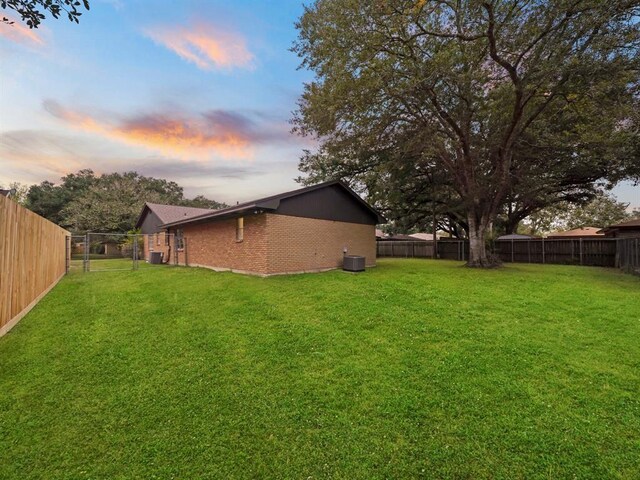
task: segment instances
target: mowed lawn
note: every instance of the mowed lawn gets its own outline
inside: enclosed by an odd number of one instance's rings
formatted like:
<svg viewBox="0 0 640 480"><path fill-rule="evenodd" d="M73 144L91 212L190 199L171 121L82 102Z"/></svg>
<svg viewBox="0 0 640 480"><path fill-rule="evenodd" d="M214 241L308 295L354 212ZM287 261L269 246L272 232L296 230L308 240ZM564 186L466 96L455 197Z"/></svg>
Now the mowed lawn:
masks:
<svg viewBox="0 0 640 480"><path fill-rule="evenodd" d="M367 479L380 478L640 478L640 279L611 270L585 267L512 265L493 271L468 270L457 261L381 260L378 267L357 275L340 272L260 278L182 267L154 267L132 272L70 274L0 342L0 479L215 478Z"/></svg>

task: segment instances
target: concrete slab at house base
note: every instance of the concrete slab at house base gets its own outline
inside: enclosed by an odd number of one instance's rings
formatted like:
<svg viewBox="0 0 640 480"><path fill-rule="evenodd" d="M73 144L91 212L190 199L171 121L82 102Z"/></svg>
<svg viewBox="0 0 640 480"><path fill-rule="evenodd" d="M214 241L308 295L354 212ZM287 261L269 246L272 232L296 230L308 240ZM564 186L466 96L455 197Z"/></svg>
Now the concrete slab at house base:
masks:
<svg viewBox="0 0 640 480"><path fill-rule="evenodd" d="M310 273L320 273L339 269L341 267L334 267L306 270L286 272L268 273L262 273L254 271L217 267L199 264L189 264L189 267L203 268L217 272L228 272L259 277L264 278L286 275L296 275Z"/></svg>

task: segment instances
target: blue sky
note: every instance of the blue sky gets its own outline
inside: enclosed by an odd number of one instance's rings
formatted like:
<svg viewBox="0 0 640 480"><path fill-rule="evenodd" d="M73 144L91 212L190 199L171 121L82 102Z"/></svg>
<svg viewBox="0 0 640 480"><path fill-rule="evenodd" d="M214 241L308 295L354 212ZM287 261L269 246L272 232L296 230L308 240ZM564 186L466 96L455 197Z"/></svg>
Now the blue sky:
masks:
<svg viewBox="0 0 640 480"><path fill-rule="evenodd" d="M0 59L5 67L0 74L0 185L14 181L33 183L48 179L56 182L63 174L87 167L99 172L134 170L144 174L171 179L184 186L189 197L200 194L229 203L296 187L297 165L302 149L312 146L309 140L290 135L289 120L304 81L311 79L310 73L298 70L298 58L289 51L296 34L294 23L303 10L300 1L265 2L169 1L91 1L91 11L83 15L79 25L49 19L37 30L0 35ZM3 31L13 28L2 24Z"/></svg>
<svg viewBox="0 0 640 480"><path fill-rule="evenodd" d="M304 9L300 0L271 2L243 0L237 1L91 0L91 11L82 16L79 26L64 20L47 19L37 31L0 24L0 186L13 181L29 184L46 180L57 181L62 175L88 167L99 173L130 170L179 182L189 197L201 194L228 204L296 188L297 165L302 149L314 147L312 141L291 135L289 122L304 81L311 80L311 73L297 69L299 60L289 49L296 37L295 22ZM625 184L614 190L619 199L640 207L640 187Z"/></svg>

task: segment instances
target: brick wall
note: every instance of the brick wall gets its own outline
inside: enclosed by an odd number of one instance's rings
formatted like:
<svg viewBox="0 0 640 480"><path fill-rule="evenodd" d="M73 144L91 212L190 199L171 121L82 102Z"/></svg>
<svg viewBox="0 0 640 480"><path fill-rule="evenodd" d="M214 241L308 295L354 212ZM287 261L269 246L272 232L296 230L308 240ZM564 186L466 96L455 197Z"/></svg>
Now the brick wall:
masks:
<svg viewBox="0 0 640 480"><path fill-rule="evenodd" d="M342 266L343 249L347 247L347 254L365 256L367 266L374 266L376 259L375 226L272 214L244 216L244 237L242 242L236 242L236 219L232 219L196 225L187 225L183 228L189 265L232 270L263 275L323 270ZM179 257L180 264L185 262L182 253Z"/></svg>
<svg viewBox="0 0 640 480"><path fill-rule="evenodd" d="M203 266L262 274L267 274L267 236L266 229L267 223L265 215L251 215L244 218L244 239L240 242L236 242L236 219L231 219L196 225L185 225L183 229L186 245L188 265ZM184 263L184 259L179 257L180 263Z"/></svg>
<svg viewBox="0 0 640 480"><path fill-rule="evenodd" d="M150 256L150 252L163 252L163 262L167 262L169 259L173 263L173 259L169 257L173 246L173 235L169 235L163 232L152 234L144 235L144 259L149 261ZM167 236L169 238L171 245L167 247Z"/></svg>
<svg viewBox="0 0 640 480"><path fill-rule="evenodd" d="M349 255L360 255L366 257L366 266L376 266L376 251L375 226L326 220L271 214L267 214L267 226L269 234L269 256L268 273L272 274L276 273L310 271L341 267L345 246Z"/></svg>

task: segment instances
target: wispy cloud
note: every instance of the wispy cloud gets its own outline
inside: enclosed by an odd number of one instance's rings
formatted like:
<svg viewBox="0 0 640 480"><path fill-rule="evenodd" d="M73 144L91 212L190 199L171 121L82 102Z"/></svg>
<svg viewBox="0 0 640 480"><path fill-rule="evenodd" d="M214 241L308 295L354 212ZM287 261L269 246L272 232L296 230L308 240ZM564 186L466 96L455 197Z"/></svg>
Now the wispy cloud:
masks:
<svg viewBox="0 0 640 480"><path fill-rule="evenodd" d="M110 139L148 148L165 154L177 156L186 159L208 159L215 155L225 158L252 159L255 146L271 143L287 142L294 139L289 133L285 123L265 122L257 123L247 116L236 112L221 110L211 110L196 114L176 110L150 113L143 113L127 117L89 114L85 112L66 107L52 100L46 100L43 105L46 111L74 128L94 133Z"/></svg>
<svg viewBox="0 0 640 480"><path fill-rule="evenodd" d="M37 47L44 46L45 42L34 29L31 29L26 26L18 19L4 12L1 12L0 16L4 17L13 22L13 24L0 23L0 36L16 43L32 47Z"/></svg>
<svg viewBox="0 0 640 480"><path fill-rule="evenodd" d="M29 184L40 182L45 179L56 182L60 177L83 168L91 168L97 173L135 170L142 174L176 181L185 188L188 196L203 194L217 200L232 203L266 195L295 187L291 179L296 176L297 156L289 157L285 154L277 155L268 155L253 162L222 161L205 162L129 150L126 146L115 146L108 141L49 130L32 129L0 132L0 155L2 166L0 170L0 186L15 181Z"/></svg>
<svg viewBox="0 0 640 480"><path fill-rule="evenodd" d="M193 63L199 68L205 70L211 70L215 68L229 69L234 68L252 68L254 56L247 48L246 41L242 35L212 24L201 22L195 22L187 25L161 25L145 29L144 33L157 43L167 48L186 60Z"/></svg>

